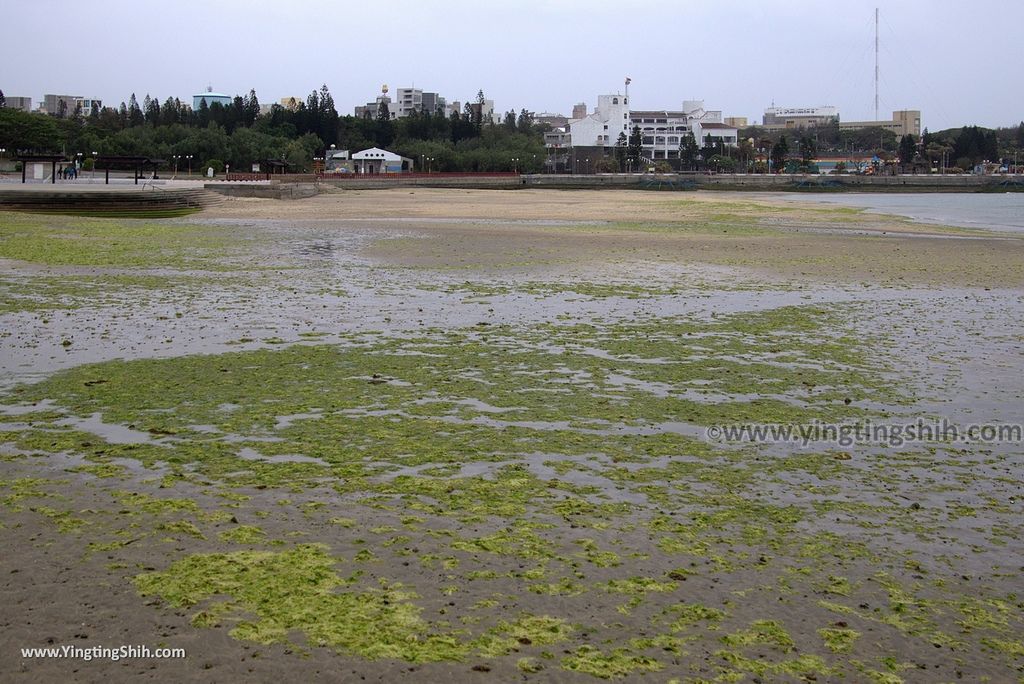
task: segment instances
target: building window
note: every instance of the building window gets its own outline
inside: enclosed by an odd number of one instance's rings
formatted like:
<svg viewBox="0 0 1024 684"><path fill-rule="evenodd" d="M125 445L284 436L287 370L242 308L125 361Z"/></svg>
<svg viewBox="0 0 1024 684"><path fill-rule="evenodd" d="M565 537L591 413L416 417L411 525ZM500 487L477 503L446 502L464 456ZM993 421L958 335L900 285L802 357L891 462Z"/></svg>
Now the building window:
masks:
<svg viewBox="0 0 1024 684"><path fill-rule="evenodd" d="M653 145L654 143L654 138L651 136L644 136L642 139L642 144L645 145Z"/></svg>
<svg viewBox="0 0 1024 684"><path fill-rule="evenodd" d="M612 104L617 105L618 103L618 98L613 98L612 103Z"/></svg>

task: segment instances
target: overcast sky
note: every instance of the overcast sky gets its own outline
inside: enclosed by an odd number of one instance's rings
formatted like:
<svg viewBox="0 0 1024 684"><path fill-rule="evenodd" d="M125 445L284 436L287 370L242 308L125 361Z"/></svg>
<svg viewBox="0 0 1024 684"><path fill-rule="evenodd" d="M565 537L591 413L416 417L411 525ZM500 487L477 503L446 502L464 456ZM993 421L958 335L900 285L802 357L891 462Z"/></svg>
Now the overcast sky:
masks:
<svg viewBox="0 0 1024 684"><path fill-rule="evenodd" d="M378 95L382 83L394 88L413 85L465 102L481 88L501 112L511 108L571 113L573 103L585 101L592 109L598 94L620 90L629 75L633 108L678 108L684 99L704 99L707 108L758 121L767 106L836 106L846 121L874 118L874 7L881 7L880 112L885 119L893 109L922 109L924 125L934 130L966 124L1009 127L1024 119L1024 90L1014 37L1024 23L1022 0L790 1L606 0L394 0L358 2L347 0L177 0L173 2L102 0L3 0L0 15L6 56L0 69L0 88L7 96L29 96L38 102L44 93L82 95L115 106L132 94L189 99L209 85L216 91L239 95L254 87L262 104L306 94L326 82L342 115Z"/></svg>

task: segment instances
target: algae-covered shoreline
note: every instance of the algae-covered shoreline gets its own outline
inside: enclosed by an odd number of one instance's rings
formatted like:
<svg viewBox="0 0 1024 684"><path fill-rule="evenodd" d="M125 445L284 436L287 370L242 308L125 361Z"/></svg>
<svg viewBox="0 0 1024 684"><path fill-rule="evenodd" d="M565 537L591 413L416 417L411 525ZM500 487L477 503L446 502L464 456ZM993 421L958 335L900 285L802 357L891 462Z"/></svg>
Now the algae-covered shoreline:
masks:
<svg viewBox="0 0 1024 684"><path fill-rule="evenodd" d="M1021 444L926 441L903 445L729 444L705 439L706 428L722 424L899 422L940 417L959 424L1019 422L1024 241L835 209L698 194L682 199L647 193L470 192L418 190L326 195L301 202L233 200L189 219L129 222L14 215L1 216L3 394L0 398L0 540L14 550L0 559L8 601L0 665L15 679L123 680L143 673L192 681L277 677L577 680L652 678L657 681L1007 681L1021 678ZM142 643L187 648L185 661L21 660L20 646L79 644Z"/></svg>

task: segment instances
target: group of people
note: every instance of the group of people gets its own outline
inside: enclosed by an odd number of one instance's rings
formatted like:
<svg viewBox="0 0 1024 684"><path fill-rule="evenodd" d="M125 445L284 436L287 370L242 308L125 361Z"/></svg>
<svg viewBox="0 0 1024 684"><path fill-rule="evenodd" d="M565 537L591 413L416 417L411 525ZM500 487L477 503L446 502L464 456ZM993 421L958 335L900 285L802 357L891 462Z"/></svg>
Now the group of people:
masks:
<svg viewBox="0 0 1024 684"><path fill-rule="evenodd" d="M69 165L58 168L56 174L58 178L64 180L77 179L78 173L77 167L73 165Z"/></svg>

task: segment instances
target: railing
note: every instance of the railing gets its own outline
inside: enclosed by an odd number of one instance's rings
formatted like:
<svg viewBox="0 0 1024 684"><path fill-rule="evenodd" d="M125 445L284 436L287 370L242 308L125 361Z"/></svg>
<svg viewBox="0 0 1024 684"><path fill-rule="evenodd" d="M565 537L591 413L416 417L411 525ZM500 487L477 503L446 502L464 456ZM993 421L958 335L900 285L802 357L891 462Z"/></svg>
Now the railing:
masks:
<svg viewBox="0 0 1024 684"><path fill-rule="evenodd" d="M259 181L270 180L271 173L266 172L238 172L234 173L228 173L225 178L228 181Z"/></svg>
<svg viewBox="0 0 1024 684"><path fill-rule="evenodd" d="M398 180L419 178L426 179L465 178L498 178L505 177L510 178L519 176L520 172L435 172L431 173L421 172L390 172L386 173L367 173L363 174L349 173L316 173L317 180Z"/></svg>

